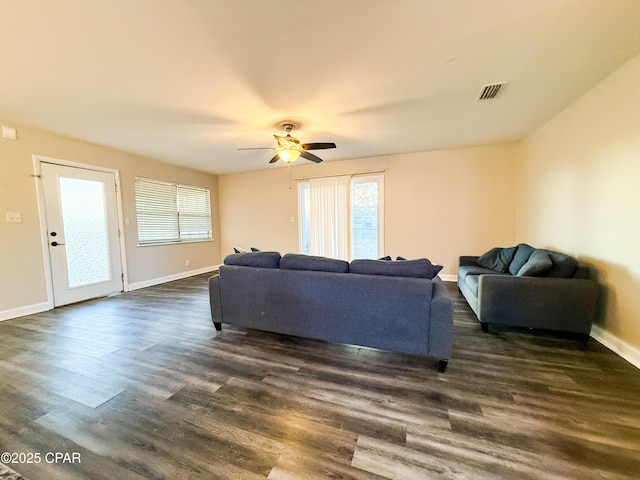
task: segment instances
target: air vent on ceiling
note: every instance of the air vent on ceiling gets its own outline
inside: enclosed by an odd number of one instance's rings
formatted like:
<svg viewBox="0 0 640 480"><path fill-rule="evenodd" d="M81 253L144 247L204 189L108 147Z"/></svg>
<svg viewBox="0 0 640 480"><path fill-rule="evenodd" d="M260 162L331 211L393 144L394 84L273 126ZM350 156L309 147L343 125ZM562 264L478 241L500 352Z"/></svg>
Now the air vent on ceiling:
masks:
<svg viewBox="0 0 640 480"><path fill-rule="evenodd" d="M476 100L485 100L494 99L498 94L502 88L507 82L500 82L502 83L489 84L482 87L480 92Z"/></svg>

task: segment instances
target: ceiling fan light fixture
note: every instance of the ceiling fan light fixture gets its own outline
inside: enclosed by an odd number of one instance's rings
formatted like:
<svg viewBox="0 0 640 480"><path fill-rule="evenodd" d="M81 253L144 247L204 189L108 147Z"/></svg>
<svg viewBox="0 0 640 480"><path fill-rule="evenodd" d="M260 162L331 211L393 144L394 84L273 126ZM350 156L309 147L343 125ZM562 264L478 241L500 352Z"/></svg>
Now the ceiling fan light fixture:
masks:
<svg viewBox="0 0 640 480"><path fill-rule="evenodd" d="M277 152L278 157L283 161L287 163L292 163L296 161L300 155L302 151L295 149L278 149Z"/></svg>
<svg viewBox="0 0 640 480"><path fill-rule="evenodd" d="M272 149L260 147L252 148L240 148L237 150L243 150L264 149L275 150L275 154L269 162L271 164L281 160L286 163L291 164L300 157L318 164L324 160L309 152L309 150L329 149L336 148L336 144L332 142L323 142L301 143L298 138L291 136L291 132L296 126L289 122L282 124L287 136L283 136L275 134L273 135L277 142L277 147Z"/></svg>

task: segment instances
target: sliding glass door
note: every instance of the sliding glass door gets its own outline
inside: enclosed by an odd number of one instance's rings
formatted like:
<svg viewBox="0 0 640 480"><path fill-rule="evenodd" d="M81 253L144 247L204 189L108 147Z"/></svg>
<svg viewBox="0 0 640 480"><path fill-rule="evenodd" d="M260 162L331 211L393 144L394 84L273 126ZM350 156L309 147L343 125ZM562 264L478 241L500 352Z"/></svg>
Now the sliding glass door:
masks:
<svg viewBox="0 0 640 480"><path fill-rule="evenodd" d="M313 213L324 208L344 208L348 217L346 237L349 259L366 258L378 258L382 256L384 251L384 177L380 175L352 176L347 201L340 207L324 205L312 205L318 198L311 195L311 184L307 182L300 183L298 187L299 199L299 228L300 252L306 254L319 253L315 247L312 232L315 226L313 222L319 222L318 216ZM333 231L335 238L345 237L344 232Z"/></svg>
<svg viewBox="0 0 640 480"><path fill-rule="evenodd" d="M350 209L351 245L351 258L380 258L383 254L383 192L382 186L383 176L376 177L357 177L352 179L351 186Z"/></svg>

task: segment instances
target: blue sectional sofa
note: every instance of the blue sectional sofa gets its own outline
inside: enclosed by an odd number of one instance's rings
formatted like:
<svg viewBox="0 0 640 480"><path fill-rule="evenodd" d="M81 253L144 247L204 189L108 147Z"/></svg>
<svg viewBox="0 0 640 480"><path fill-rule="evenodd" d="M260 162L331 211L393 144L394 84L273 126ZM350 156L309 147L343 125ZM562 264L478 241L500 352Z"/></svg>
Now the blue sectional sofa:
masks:
<svg viewBox="0 0 640 480"><path fill-rule="evenodd" d="M570 332L578 334L584 343L588 340L595 314L598 291L598 284L589 278L589 268L578 264L577 259L561 253L543 249L538 249L526 244L520 244L514 247L492 249L481 256L460 256L458 270L458 286L480 322L483 330L487 332L489 324L495 324Z"/></svg>
<svg viewBox="0 0 640 480"><path fill-rule="evenodd" d="M453 337L453 314L452 299L445 286L436 276L440 268L426 259L399 261L375 260L355 260L351 263L329 258L292 254L282 256L277 252L252 252L229 255L217 274L208 279L212 320L217 330L222 330L222 323L283 334L432 357L438 360L438 370L443 373L451 356Z"/></svg>

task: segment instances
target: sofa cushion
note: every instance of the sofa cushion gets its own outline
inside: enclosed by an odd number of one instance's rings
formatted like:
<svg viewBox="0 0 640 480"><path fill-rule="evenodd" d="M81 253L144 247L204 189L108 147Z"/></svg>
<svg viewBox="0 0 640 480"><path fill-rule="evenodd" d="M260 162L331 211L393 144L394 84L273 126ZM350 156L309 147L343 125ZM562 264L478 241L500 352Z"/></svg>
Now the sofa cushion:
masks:
<svg viewBox="0 0 640 480"><path fill-rule="evenodd" d="M293 254L289 253L284 255L280 261L280 269L297 270L320 271L326 272L345 273L349 273L349 263L343 260L335 259L326 257L297 254Z"/></svg>
<svg viewBox="0 0 640 480"><path fill-rule="evenodd" d="M553 264L551 268L543 275L547 277L564 278L571 278L576 271L578 264L577 260L575 258L568 255L557 252L546 250Z"/></svg>
<svg viewBox="0 0 640 480"><path fill-rule="evenodd" d="M443 268L443 266L441 265L436 264L432 264L435 272L434 274L434 278ZM396 259L396 261L406 261L407 259L403 257L399 256L397 256Z"/></svg>
<svg viewBox="0 0 640 480"><path fill-rule="evenodd" d="M458 276L461 280L465 281L467 276L472 275L491 274L495 274L500 273L493 270L489 269L476 265L467 265L463 266L458 266Z"/></svg>
<svg viewBox="0 0 640 480"><path fill-rule="evenodd" d="M393 262L377 260L361 259L353 260L350 265L350 272L357 274L382 275L404 277L426 278L433 279L443 267L439 265L433 265L427 258L421 259L397 261Z"/></svg>
<svg viewBox="0 0 640 480"><path fill-rule="evenodd" d="M517 247L511 247L505 248L497 247L490 250L478 258L477 263L481 266L495 271L504 273L507 272L516 252Z"/></svg>
<svg viewBox="0 0 640 480"><path fill-rule="evenodd" d="M478 292L479 280L480 275L476 274L471 274L466 276L465 282L466 284L477 297Z"/></svg>
<svg viewBox="0 0 640 480"><path fill-rule="evenodd" d="M539 276L550 270L553 264L548 251L542 250L535 250L531 255L528 260L520 269L517 274L517 276Z"/></svg>
<svg viewBox="0 0 640 480"><path fill-rule="evenodd" d="M266 268L278 268L280 262L281 256L279 252L259 251L261 252L257 252L235 253L227 256L224 260L224 265L233 265Z"/></svg>
<svg viewBox="0 0 640 480"><path fill-rule="evenodd" d="M519 271L529 259L531 255L535 250L535 248L525 243L522 243L517 245L515 254L509 266L508 270L511 275L517 275Z"/></svg>

